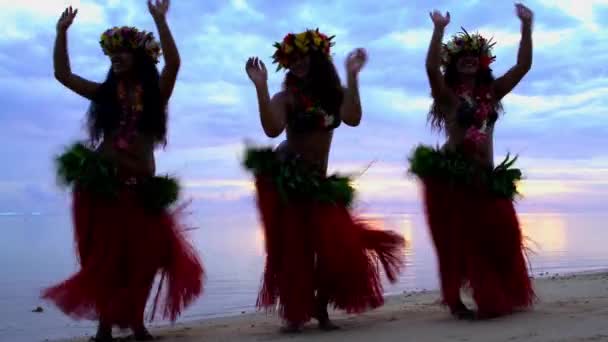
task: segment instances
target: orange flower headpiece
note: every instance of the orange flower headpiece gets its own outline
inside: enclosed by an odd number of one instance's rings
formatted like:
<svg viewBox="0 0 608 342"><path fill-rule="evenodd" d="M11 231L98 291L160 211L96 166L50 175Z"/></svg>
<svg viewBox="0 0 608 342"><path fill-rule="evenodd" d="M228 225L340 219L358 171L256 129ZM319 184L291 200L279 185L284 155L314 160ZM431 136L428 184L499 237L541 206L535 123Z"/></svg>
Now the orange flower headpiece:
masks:
<svg viewBox="0 0 608 342"><path fill-rule="evenodd" d="M463 32L454 35L448 43L443 45L442 52L442 66L446 67L461 54L465 53L469 53L480 56L480 66L483 68L489 68L490 64L494 62L496 58L492 53L492 49L495 44L491 39L488 40L479 34L470 34L462 27Z"/></svg>
<svg viewBox="0 0 608 342"><path fill-rule="evenodd" d="M277 50L272 57L274 63L278 64L276 71L283 69L288 69L292 64L297 55L305 55L311 51L320 51L329 58L331 58L330 50L335 43L331 41L335 36L327 36L317 30L307 30L298 34L291 33L287 34L281 43L277 42L273 45Z"/></svg>
<svg viewBox="0 0 608 342"><path fill-rule="evenodd" d="M109 55L113 52L126 49L127 50L133 50L142 49L153 59L155 63L159 63L159 58L162 53L159 43L155 39L153 33L144 31L141 31L134 27L122 26L124 27L114 27L105 31L100 37L100 44L105 55Z"/></svg>

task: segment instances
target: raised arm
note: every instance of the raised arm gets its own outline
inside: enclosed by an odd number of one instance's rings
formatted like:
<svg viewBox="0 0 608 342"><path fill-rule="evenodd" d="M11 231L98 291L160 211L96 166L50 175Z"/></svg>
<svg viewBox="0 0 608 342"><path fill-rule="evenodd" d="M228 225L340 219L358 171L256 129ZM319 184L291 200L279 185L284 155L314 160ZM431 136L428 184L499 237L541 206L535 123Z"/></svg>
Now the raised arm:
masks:
<svg viewBox="0 0 608 342"><path fill-rule="evenodd" d="M256 57L250 57L246 64L246 71L249 77L255 85L258 101L261 124L266 135L273 138L278 136L282 133L286 126L286 120L287 96L285 92L281 92L270 98L267 82L267 70L263 62Z"/></svg>
<svg viewBox="0 0 608 342"><path fill-rule="evenodd" d="M155 0L154 2L148 0L148 8L155 22L159 35L160 42L164 57L165 65L161 73L159 82L161 96L164 103L168 103L174 88L181 61L178 50L166 20L166 14L168 11L170 4L170 0Z"/></svg>
<svg viewBox="0 0 608 342"><path fill-rule="evenodd" d="M429 14L434 24L434 28L426 59L426 69L432 93L434 99L440 102L447 102L451 96L440 69L441 65L441 57L442 41L445 28L450 23L450 15L448 11L445 16L436 10Z"/></svg>
<svg viewBox="0 0 608 342"><path fill-rule="evenodd" d="M69 58L67 47L67 31L77 14L78 10L74 10L69 6L62 14L57 23L56 29L57 33L55 42L53 60L55 77L58 81L69 89L88 99L92 99L95 95L100 84L85 79L77 75L72 73Z"/></svg>
<svg viewBox="0 0 608 342"><path fill-rule="evenodd" d="M359 93L358 82L358 75L365 64L367 60L367 52L363 49L359 48L351 52L347 57L346 63L347 79L347 86L344 90L344 97L340 112L341 121L350 126L358 126L362 117L362 111Z"/></svg>
<svg viewBox="0 0 608 342"><path fill-rule="evenodd" d="M517 63L506 73L494 82L494 94L498 101L509 93L523 78L531 68L533 59L532 32L533 12L522 4L516 4L516 11L517 15L521 21L521 38L517 58Z"/></svg>

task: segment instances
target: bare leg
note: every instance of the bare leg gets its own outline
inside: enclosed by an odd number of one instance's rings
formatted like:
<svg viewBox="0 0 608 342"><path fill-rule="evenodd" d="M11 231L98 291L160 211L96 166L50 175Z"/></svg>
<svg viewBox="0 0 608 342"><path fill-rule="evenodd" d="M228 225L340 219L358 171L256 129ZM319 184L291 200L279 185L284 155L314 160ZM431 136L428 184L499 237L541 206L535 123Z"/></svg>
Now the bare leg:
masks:
<svg viewBox="0 0 608 342"><path fill-rule="evenodd" d="M328 300L326 296L321 291L317 291L317 309L316 318L319 323L319 328L324 331L331 331L340 329L340 327L336 325L330 320L328 312Z"/></svg>
<svg viewBox="0 0 608 342"><path fill-rule="evenodd" d="M460 291L462 283L462 278L459 263L455 263L453 258L449 258L445 256L439 255L440 265L440 275L442 294L445 302L448 306L452 315L458 319L465 320L471 320L475 319L475 312L470 309L463 303L460 295Z"/></svg>
<svg viewBox="0 0 608 342"><path fill-rule="evenodd" d="M111 342L113 341L112 332L112 325L107 323L102 319L100 319L96 335L92 340L96 342Z"/></svg>
<svg viewBox="0 0 608 342"><path fill-rule="evenodd" d="M155 339L149 332L145 326L144 322L144 318L145 300L143 303L139 304L137 309L138 311L138 321L133 323L131 328L135 341L150 341Z"/></svg>
<svg viewBox="0 0 608 342"><path fill-rule="evenodd" d="M144 317L145 301L142 301L138 306L137 310L138 310L137 316L139 321L133 323L131 327L135 341L150 341L154 340L154 338L147 329L144 323Z"/></svg>
<svg viewBox="0 0 608 342"><path fill-rule="evenodd" d="M134 294L137 296L135 302L133 318L135 321L131 323L131 329L134 335L135 341L152 341L154 338L147 329L144 323L144 313L148 297L151 291L156 271L152 271L140 280L139 285L141 289Z"/></svg>

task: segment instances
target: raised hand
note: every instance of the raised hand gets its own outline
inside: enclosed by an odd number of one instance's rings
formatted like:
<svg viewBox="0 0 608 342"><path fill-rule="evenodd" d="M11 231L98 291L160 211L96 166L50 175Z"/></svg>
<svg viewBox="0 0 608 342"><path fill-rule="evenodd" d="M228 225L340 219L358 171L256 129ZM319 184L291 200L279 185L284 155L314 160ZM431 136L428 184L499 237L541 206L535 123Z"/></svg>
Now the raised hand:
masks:
<svg viewBox="0 0 608 342"><path fill-rule="evenodd" d="M170 0L148 0L148 8L153 18L156 19L164 18L166 15L169 9L170 5Z"/></svg>
<svg viewBox="0 0 608 342"><path fill-rule="evenodd" d="M517 3L516 5L515 3L516 14L523 24L525 24L529 25L532 23L534 15L532 11L527 7L521 3Z"/></svg>
<svg viewBox="0 0 608 342"><path fill-rule="evenodd" d="M261 86L267 81L268 77L268 73L266 68L263 62L257 57L250 57L246 64L246 71L248 76L251 80L256 86Z"/></svg>
<svg viewBox="0 0 608 342"><path fill-rule="evenodd" d="M434 12L429 13L430 17L433 22L435 27L443 29L444 28L450 23L450 13L448 12L447 11L445 16L441 14L442 13L437 10L432 11Z"/></svg>
<svg viewBox="0 0 608 342"><path fill-rule="evenodd" d="M67 31L67 30L71 25L78 12L77 8L74 10L71 6L67 8L66 8L64 12L61 15L57 23L57 30L60 31Z"/></svg>
<svg viewBox="0 0 608 342"><path fill-rule="evenodd" d="M352 75L356 75L360 72L367 61L367 52L362 48L357 48L348 54L346 61L346 69L348 74Z"/></svg>

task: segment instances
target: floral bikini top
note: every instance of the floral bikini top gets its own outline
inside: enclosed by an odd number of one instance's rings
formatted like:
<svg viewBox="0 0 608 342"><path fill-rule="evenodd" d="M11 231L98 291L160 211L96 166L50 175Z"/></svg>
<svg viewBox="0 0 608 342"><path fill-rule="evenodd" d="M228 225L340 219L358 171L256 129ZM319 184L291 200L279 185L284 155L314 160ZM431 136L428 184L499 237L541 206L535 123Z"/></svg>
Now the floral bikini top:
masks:
<svg viewBox="0 0 608 342"><path fill-rule="evenodd" d="M118 99L121 110L119 121L118 132L113 143L117 149L126 150L132 144L133 140L138 134L138 126L139 120L143 112L143 88L141 84L137 85L134 90L134 101L130 101L128 92L126 86L123 82L119 82L117 86L117 91Z"/></svg>
<svg viewBox="0 0 608 342"><path fill-rule="evenodd" d="M489 132L493 127L498 118L498 114L494 108L493 97L489 87L478 87L476 90L469 87L461 86L455 91L460 99L460 104L457 113L457 121L460 126L467 129L465 134L464 143L469 147L478 150L488 142L489 136Z"/></svg>
<svg viewBox="0 0 608 342"><path fill-rule="evenodd" d="M304 93L304 91L300 87L295 84L289 86L289 90L294 96L296 103L295 109L288 113L287 121L289 128L296 132L302 133L323 130L332 130L336 128L340 125L341 121L338 115L326 112L321 106L320 101L319 101Z"/></svg>

